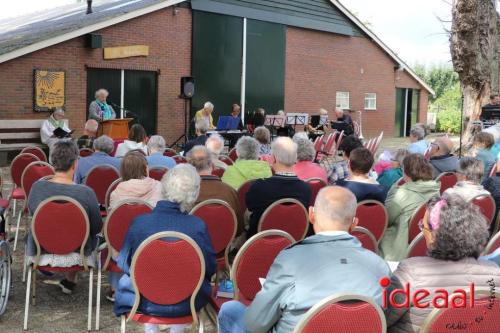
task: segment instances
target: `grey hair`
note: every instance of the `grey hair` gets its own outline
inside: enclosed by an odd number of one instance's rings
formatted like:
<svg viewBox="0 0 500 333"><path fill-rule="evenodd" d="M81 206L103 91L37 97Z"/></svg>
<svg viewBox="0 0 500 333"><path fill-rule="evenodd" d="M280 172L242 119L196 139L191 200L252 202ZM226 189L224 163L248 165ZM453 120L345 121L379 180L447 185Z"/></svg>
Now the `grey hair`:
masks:
<svg viewBox="0 0 500 333"><path fill-rule="evenodd" d="M186 158L189 163L196 168L197 172L200 172L210 170L212 166L212 155L208 148L204 146L200 145L196 145L187 153Z"/></svg>
<svg viewBox="0 0 500 333"><path fill-rule="evenodd" d="M102 135L94 140L93 145L94 150L96 150L109 154L113 151L114 147L114 145L113 141L110 137L106 135Z"/></svg>
<svg viewBox="0 0 500 333"><path fill-rule="evenodd" d="M328 115L328 111L326 109L322 108L319 110L320 115Z"/></svg>
<svg viewBox="0 0 500 333"><path fill-rule="evenodd" d="M259 153L260 145L257 140L249 136L245 136L240 138L237 142L236 147L236 152L239 159L246 160L259 160Z"/></svg>
<svg viewBox="0 0 500 333"><path fill-rule="evenodd" d="M210 102L208 100L205 104L204 102L204 109L214 109L214 105Z"/></svg>
<svg viewBox="0 0 500 333"><path fill-rule="evenodd" d="M203 120L205 119L199 119L195 124L195 129L199 131L201 134L205 134L208 130L208 126L209 128L207 121Z"/></svg>
<svg viewBox="0 0 500 333"><path fill-rule="evenodd" d="M264 126L260 126L254 129L254 138L261 144L267 144L269 143L271 139L271 135L269 129L268 129Z"/></svg>
<svg viewBox="0 0 500 333"><path fill-rule="evenodd" d="M104 94L107 96L105 97L109 96L109 92L105 89L100 89L96 91L95 94L95 98L98 98L99 95Z"/></svg>
<svg viewBox="0 0 500 333"><path fill-rule="evenodd" d="M487 221L477 206L470 202L466 202L461 196L452 194L443 194L442 198L445 202L439 213L440 222L438 229L433 231L434 240L428 249L428 255L436 259L457 261L469 257L479 258L487 243L489 236ZM436 197L431 199L428 205L428 210L432 210L440 198Z"/></svg>
<svg viewBox="0 0 500 333"><path fill-rule="evenodd" d="M410 130L410 135L416 138L418 139L416 140L423 140L425 136L425 129L420 125L414 125Z"/></svg>
<svg viewBox="0 0 500 333"><path fill-rule="evenodd" d="M200 188L200 177L192 165L184 163L176 166L168 171L161 181L162 187L162 194L165 200L179 204L181 211L187 213L192 208L198 197Z"/></svg>
<svg viewBox="0 0 500 333"><path fill-rule="evenodd" d="M465 176L466 180L479 184L484 174L484 167L483 163L479 160L475 158L471 157L463 157L459 162L459 164L457 172Z"/></svg>
<svg viewBox="0 0 500 333"><path fill-rule="evenodd" d="M148 147L150 151L152 150L163 153L165 151L166 145L165 139L162 136L158 135L154 135L152 136L151 136L147 144L147 148Z"/></svg>
<svg viewBox="0 0 500 333"><path fill-rule="evenodd" d="M306 139L304 140L309 140L308 134L305 132L296 132L293 137L293 141L297 142L299 140Z"/></svg>
<svg viewBox="0 0 500 333"><path fill-rule="evenodd" d="M78 147L74 141L70 139L66 139L57 141L53 146L50 153L50 161L56 172L68 172L72 166L74 162L78 159L79 155L79 151Z"/></svg>
<svg viewBox="0 0 500 333"><path fill-rule="evenodd" d="M279 163L289 167L293 166L297 161L297 144L293 140L288 137L279 137L275 139L271 145L271 153Z"/></svg>
<svg viewBox="0 0 500 333"><path fill-rule="evenodd" d="M351 225L356 214L357 202L356 198L352 192L344 188L336 186L327 186L320 190L316 198L314 209L315 213L323 216L329 220L343 223L344 228Z"/></svg>
<svg viewBox="0 0 500 333"><path fill-rule="evenodd" d="M284 116L285 114L284 110L279 110L278 112L277 110L277 115Z"/></svg>
<svg viewBox="0 0 500 333"><path fill-rule="evenodd" d="M301 138L297 139L296 140L294 135L294 141L297 145L297 160L300 161L313 161L316 155L316 151L315 151L313 143L310 140Z"/></svg>
<svg viewBox="0 0 500 333"><path fill-rule="evenodd" d="M56 108L53 113L54 114L59 114L64 115L65 113L64 109L60 108Z"/></svg>
<svg viewBox="0 0 500 333"><path fill-rule="evenodd" d="M218 134L212 134L207 140L205 144L209 151L218 158L224 147L224 139Z"/></svg>
<svg viewBox="0 0 500 333"><path fill-rule="evenodd" d="M403 148L397 150L396 151L392 160L399 163L402 166L404 158L410 154L409 151Z"/></svg>
<svg viewBox="0 0 500 333"><path fill-rule="evenodd" d="M85 124L85 125L84 129L91 132L96 132L98 128L99 124L98 123L95 119L89 119Z"/></svg>

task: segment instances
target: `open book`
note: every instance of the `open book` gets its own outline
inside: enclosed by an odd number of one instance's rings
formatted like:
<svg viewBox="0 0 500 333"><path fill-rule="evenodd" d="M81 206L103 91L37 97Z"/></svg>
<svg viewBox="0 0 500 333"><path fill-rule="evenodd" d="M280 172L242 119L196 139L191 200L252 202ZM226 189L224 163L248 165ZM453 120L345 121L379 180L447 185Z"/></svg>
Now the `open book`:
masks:
<svg viewBox="0 0 500 333"><path fill-rule="evenodd" d="M71 134L75 131L72 131L68 132L63 129L59 127L53 131L54 136L56 136L58 138L66 138L71 137Z"/></svg>

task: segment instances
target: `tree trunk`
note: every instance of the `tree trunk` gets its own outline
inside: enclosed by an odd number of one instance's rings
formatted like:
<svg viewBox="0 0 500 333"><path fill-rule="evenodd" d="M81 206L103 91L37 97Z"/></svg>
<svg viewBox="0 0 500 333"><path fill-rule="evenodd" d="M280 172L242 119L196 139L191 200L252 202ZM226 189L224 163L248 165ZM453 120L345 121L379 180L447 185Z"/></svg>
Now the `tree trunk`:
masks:
<svg viewBox="0 0 500 333"><path fill-rule="evenodd" d="M454 69L458 73L462 88L463 96L463 107L464 117L470 119L464 132L463 141L467 145L472 140L473 121L478 120L481 113L482 105L487 104L491 93L499 90L500 19L496 9L496 0L454 0L452 11L452 25L450 37L450 47Z"/></svg>

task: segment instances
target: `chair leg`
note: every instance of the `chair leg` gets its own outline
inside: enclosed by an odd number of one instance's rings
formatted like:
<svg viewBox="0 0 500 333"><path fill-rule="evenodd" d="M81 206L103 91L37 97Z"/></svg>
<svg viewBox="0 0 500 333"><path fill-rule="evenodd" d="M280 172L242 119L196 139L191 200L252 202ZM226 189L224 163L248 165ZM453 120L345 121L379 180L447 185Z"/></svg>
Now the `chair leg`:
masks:
<svg viewBox="0 0 500 333"><path fill-rule="evenodd" d="M89 291L88 310L88 325L87 330L90 331L91 331L92 314L92 309L93 289L93 268L90 268L89 277Z"/></svg>
<svg viewBox="0 0 500 333"><path fill-rule="evenodd" d="M121 318L121 328L120 332L122 333L126 333L126 320L124 315L122 315Z"/></svg>
<svg viewBox="0 0 500 333"><path fill-rule="evenodd" d="M102 271L100 263L100 257L97 264L98 265L97 280L97 286L96 295L97 293L96 300L96 313L95 330L97 331L99 330L100 318L100 307L101 299L100 301L101 293L101 287Z"/></svg>
<svg viewBox="0 0 500 333"><path fill-rule="evenodd" d="M24 317L23 328L25 331L27 330L28 318L29 309L30 297L31 284L32 268L30 267L28 272L28 276L26 286L26 291L25 310Z"/></svg>
<svg viewBox="0 0 500 333"><path fill-rule="evenodd" d="M15 238L14 242L13 251L16 251L17 247L18 238L20 225L22 215L22 211L21 213L20 211L17 220L17 225L15 233Z"/></svg>
<svg viewBox="0 0 500 333"><path fill-rule="evenodd" d="M26 280L27 264L27 246L25 246L24 256L23 261L23 269L22 282L24 283Z"/></svg>
<svg viewBox="0 0 500 333"><path fill-rule="evenodd" d="M203 315L200 311L199 321L198 323L199 327L198 332L200 333L204 333L204 321L202 315Z"/></svg>
<svg viewBox="0 0 500 333"><path fill-rule="evenodd" d="M16 209L16 205L17 201L16 199L13 199L13 205L12 214L12 218L15 218Z"/></svg>
<svg viewBox="0 0 500 333"><path fill-rule="evenodd" d="M32 304L34 307L36 304L36 283L37 277L36 270L32 276L32 294L31 298Z"/></svg>

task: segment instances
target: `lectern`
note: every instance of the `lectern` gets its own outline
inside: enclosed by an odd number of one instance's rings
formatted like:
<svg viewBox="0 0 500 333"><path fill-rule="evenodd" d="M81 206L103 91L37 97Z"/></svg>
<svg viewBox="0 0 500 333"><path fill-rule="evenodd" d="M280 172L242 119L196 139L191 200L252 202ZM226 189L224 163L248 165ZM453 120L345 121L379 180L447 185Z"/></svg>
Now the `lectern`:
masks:
<svg viewBox="0 0 500 333"><path fill-rule="evenodd" d="M125 118L123 119L116 119L104 121L101 122L99 128L99 135L106 135L110 137L114 140L123 140L128 139L129 128L128 123L134 119L130 118Z"/></svg>

